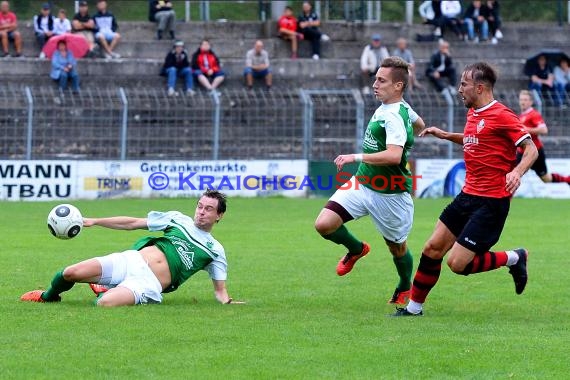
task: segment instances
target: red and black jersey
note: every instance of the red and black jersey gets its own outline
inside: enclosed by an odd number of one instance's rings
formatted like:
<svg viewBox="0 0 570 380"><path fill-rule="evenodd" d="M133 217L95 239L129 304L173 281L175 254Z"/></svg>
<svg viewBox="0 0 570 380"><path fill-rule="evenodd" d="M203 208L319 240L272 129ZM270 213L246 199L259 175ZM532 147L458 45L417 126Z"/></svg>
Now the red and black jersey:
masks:
<svg viewBox="0 0 570 380"><path fill-rule="evenodd" d="M495 198L500 198L513 196L505 190L506 183L506 174L513 170L516 164L516 147L525 139L530 137L520 120L514 112L504 105L495 100L480 109L469 109L463 137L464 158L466 167L466 179L463 192L473 195Z"/></svg>
<svg viewBox="0 0 570 380"><path fill-rule="evenodd" d="M520 120L526 128L535 128L545 124L545 123L540 113L531 107L519 115ZM534 134L531 134L531 137L538 150L539 149L544 146L543 145L538 135Z"/></svg>

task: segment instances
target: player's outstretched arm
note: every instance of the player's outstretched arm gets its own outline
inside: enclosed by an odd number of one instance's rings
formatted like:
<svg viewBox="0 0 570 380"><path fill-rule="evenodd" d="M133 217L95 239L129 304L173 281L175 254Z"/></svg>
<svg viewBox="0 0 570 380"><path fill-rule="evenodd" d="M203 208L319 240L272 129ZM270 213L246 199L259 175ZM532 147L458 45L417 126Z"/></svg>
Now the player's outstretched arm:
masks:
<svg viewBox="0 0 570 380"><path fill-rule="evenodd" d="M112 229L123 230L148 229L147 222L147 218L139 218L123 216L116 216L118 217L96 218L83 218L83 225L86 227L99 226Z"/></svg>
<svg viewBox="0 0 570 380"><path fill-rule="evenodd" d="M536 147L531 138L530 137L523 140L518 146L522 148L523 152L522 157L519 163L511 172L507 173L506 178L506 190L512 194L517 190L521 183L521 179L524 174L530 169L538 157L538 152Z"/></svg>
<svg viewBox="0 0 570 380"><path fill-rule="evenodd" d="M213 280L212 279L214 288L215 296L218 301L223 304L245 304L245 302L241 301L236 301L229 297L228 293L226 288L225 281L219 280Z"/></svg>
<svg viewBox="0 0 570 380"><path fill-rule="evenodd" d="M425 123L421 117L420 117L412 124L414 132L415 135L419 136L421 132L425 129Z"/></svg>
<svg viewBox="0 0 570 380"><path fill-rule="evenodd" d="M463 137L464 137L463 133L451 133L446 131L440 130L442 129L433 126L426 128L420 132L419 137L423 137L431 135L440 139L447 140L460 145L463 145Z"/></svg>

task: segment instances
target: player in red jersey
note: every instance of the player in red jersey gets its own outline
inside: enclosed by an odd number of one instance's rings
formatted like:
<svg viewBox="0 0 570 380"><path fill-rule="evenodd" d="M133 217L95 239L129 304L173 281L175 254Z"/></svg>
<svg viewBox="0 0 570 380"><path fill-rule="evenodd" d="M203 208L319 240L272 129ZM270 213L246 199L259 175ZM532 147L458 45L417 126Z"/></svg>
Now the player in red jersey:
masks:
<svg viewBox="0 0 570 380"><path fill-rule="evenodd" d="M393 316L423 316L423 305L430 291L439 279L443 257L449 252L447 263L451 270L458 274L466 275L493 270L507 265L514 281L516 294L522 294L527 282L527 271L526 266L528 251L522 248L508 251L494 252L489 249L499 240L509 209L511 197L520 185L522 177L532 165L538 156L537 150L530 136L514 112L494 99L493 90L497 77L493 68L484 61L467 66L463 71L458 92L461 96L464 104L468 108L467 121L463 133L450 133L435 127L426 128L419 136L431 135L463 145L466 174L466 181L461 193L443 210L432 235L426 243L414 278L410 300L406 308L397 308ZM521 161L516 165L516 147L523 149Z"/></svg>
<svg viewBox="0 0 570 380"><path fill-rule="evenodd" d="M541 135L546 135L548 131L547 127L540 113L533 108L533 102L531 94L528 90L522 90L519 94L519 104L521 112L519 117L533 141L538 150L538 158L531 168L540 178L544 183L559 182L570 184L570 176L566 176L556 173L548 173L546 162L546 157L542 143L539 137ZM517 152L517 161L522 157L522 152L519 148Z"/></svg>

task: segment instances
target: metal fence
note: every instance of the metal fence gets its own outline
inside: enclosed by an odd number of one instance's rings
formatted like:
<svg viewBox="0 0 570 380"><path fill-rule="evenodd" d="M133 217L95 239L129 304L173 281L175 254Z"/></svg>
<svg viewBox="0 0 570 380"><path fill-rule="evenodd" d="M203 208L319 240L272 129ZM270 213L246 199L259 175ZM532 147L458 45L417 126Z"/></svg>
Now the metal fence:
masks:
<svg viewBox="0 0 570 380"><path fill-rule="evenodd" d="M378 106L378 102L371 96L364 96L357 90L293 90L275 89L269 92L263 90L223 89L221 95L199 92L194 97L183 94L171 97L164 90L153 88L104 88L90 87L77 94L62 92L53 87L0 87L0 159L7 159L237 159L293 159L330 160L339 154L359 151L364 129L368 120ZM462 130L466 112L464 106L433 91L421 90L407 95L407 100L429 125L437 125L448 130ZM542 110L550 131L548 136L543 138L549 157L570 157L570 130L567 124L570 114L569 108L551 106L546 101ZM412 155L416 158L458 158L462 156L461 146L434 139L417 139ZM511 91L497 94L498 99L514 109L518 109L517 92Z"/></svg>

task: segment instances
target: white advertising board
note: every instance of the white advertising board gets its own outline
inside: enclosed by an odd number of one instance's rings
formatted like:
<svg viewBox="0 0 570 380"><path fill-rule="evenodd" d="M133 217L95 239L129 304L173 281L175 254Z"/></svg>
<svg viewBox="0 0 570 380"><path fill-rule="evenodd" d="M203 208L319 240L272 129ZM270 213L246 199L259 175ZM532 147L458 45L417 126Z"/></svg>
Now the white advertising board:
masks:
<svg viewBox="0 0 570 380"><path fill-rule="evenodd" d="M218 189L232 196L248 197L278 195L292 197L306 196L308 188L302 185L302 179L308 177L308 162L304 160L271 160L184 161L0 161L0 200L44 200L95 199L133 197L137 198L160 197L191 197L199 195L208 188Z"/></svg>

